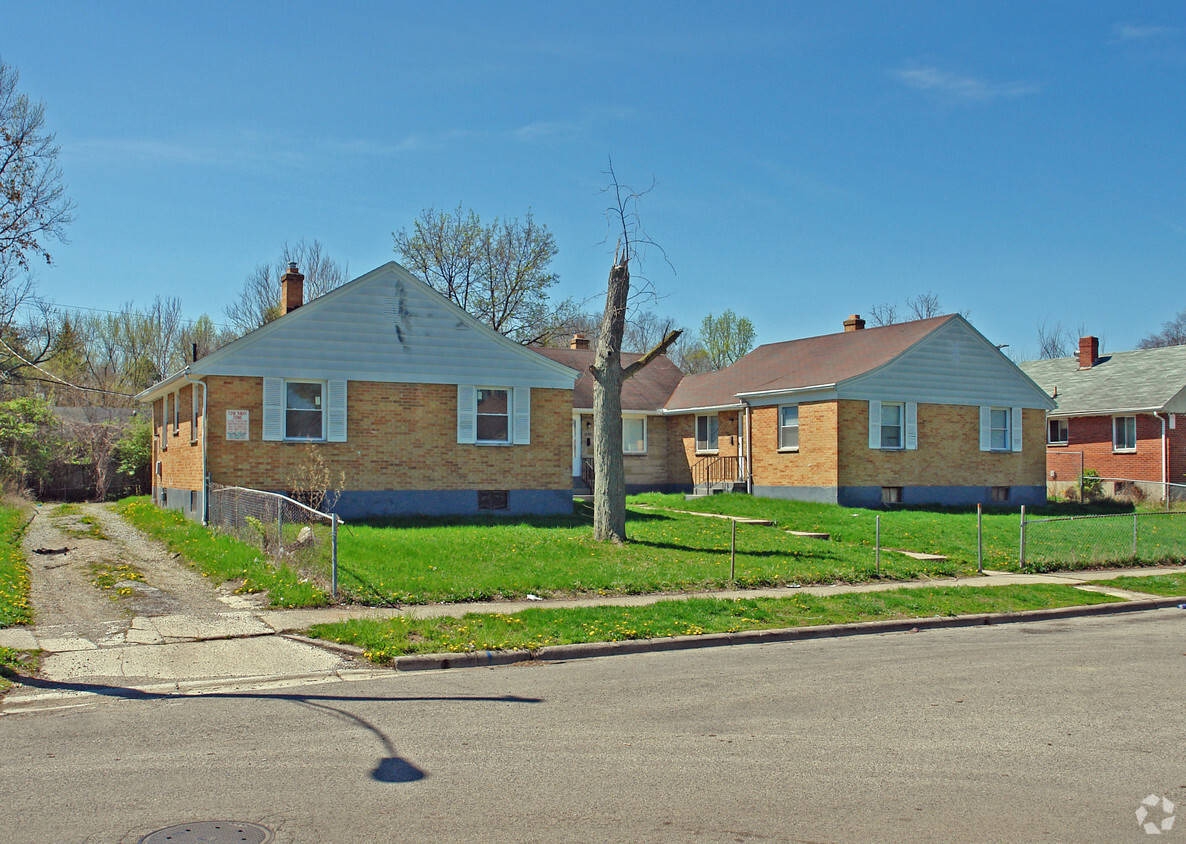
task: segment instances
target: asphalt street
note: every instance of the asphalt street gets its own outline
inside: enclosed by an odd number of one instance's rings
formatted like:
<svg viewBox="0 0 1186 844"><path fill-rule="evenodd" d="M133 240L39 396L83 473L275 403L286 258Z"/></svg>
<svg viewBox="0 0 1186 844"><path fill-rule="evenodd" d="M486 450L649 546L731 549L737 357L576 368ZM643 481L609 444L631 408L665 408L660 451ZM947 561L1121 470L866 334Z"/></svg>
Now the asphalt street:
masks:
<svg viewBox="0 0 1186 844"><path fill-rule="evenodd" d="M506 666L236 689L223 685L209 695L152 695L109 686L95 703L0 716L0 796L6 809L4 841L133 842L155 830L181 822L223 819L251 821L274 831L277 842L502 841L724 842L1149 841L1134 815L1144 797L1158 795L1186 810L1186 711L1186 611L1162 610L1122 616ZM1186 821L1154 840L1186 839ZM1159 823L1169 817L1160 801L1149 819Z"/></svg>

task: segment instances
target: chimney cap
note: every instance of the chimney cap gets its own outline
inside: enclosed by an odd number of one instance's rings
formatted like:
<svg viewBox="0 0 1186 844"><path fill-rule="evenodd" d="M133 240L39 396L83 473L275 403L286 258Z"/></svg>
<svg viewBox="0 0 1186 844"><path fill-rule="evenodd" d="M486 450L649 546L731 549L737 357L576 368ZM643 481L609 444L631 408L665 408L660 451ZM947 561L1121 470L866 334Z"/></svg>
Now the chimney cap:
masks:
<svg viewBox="0 0 1186 844"><path fill-rule="evenodd" d="M288 271L295 273L299 272L298 263L294 261L290 261L288 264Z"/></svg>
<svg viewBox="0 0 1186 844"><path fill-rule="evenodd" d="M861 318L859 314L851 314L843 323L844 331L849 332L864 329L866 324L865 320Z"/></svg>

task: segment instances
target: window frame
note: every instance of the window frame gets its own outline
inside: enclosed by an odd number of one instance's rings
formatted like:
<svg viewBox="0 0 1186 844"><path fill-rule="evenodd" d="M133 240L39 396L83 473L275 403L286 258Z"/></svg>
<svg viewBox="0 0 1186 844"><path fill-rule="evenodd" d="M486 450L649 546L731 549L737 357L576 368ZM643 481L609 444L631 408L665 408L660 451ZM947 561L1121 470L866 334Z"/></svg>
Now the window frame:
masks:
<svg viewBox="0 0 1186 844"><path fill-rule="evenodd" d="M1120 415L1112 417L1112 425L1113 429L1112 436L1113 453L1135 453L1137 449L1136 414L1130 414L1128 415ZM1132 420L1131 425L1131 432L1132 434L1131 445L1120 445L1118 438L1118 423L1122 423L1127 420Z"/></svg>
<svg viewBox="0 0 1186 844"><path fill-rule="evenodd" d="M989 406L989 452L1003 453L1012 451L1012 409L1008 407ZM1004 428L993 427L993 415L998 412L1004 414ZM1000 446L995 445L993 441L994 432L1002 432L1004 444Z"/></svg>
<svg viewBox="0 0 1186 844"><path fill-rule="evenodd" d="M510 387L488 386L476 386L474 392L474 442L478 445L486 445L503 446L513 444L513 425L514 415L513 410L514 390ZM501 440L481 439L478 433L480 428L478 423L481 416L506 417L506 438ZM479 410L481 402L481 395L483 391L506 393L506 408L505 413L481 413Z"/></svg>
<svg viewBox="0 0 1186 844"><path fill-rule="evenodd" d="M644 415L629 415L623 414L622 418L623 426L622 451L623 455L635 456L646 455L648 450L648 418ZM627 439L625 429L625 425L627 421L636 421L641 422L642 428L642 436L641 438L642 446L641 450L631 450L627 448Z"/></svg>
<svg viewBox="0 0 1186 844"><path fill-rule="evenodd" d="M695 451L696 455L713 455L719 453L719 416L716 412L708 414L696 414L694 435ZM701 418L705 420L705 438L701 440L700 423ZM709 434L709 420L711 420L715 429Z"/></svg>
<svg viewBox="0 0 1186 844"><path fill-rule="evenodd" d="M777 438L778 451L784 453L791 453L798 452L800 448L800 421L798 404L778 405L777 432ZM795 441L793 445L787 445L784 441L784 433L794 429ZM784 411L794 409L794 425L785 424Z"/></svg>
<svg viewBox="0 0 1186 844"><path fill-rule="evenodd" d="M1069 420L1066 418L1049 418L1047 421L1047 445L1062 446L1069 444ZM1052 439L1051 434L1052 426L1057 426L1062 435L1062 439Z"/></svg>
<svg viewBox="0 0 1186 844"><path fill-rule="evenodd" d="M881 401L880 406L880 422L879 426L880 434L880 450L902 451L906 449L906 402L888 401ZM896 427L887 425L885 421L885 412L887 407L893 407L898 409L899 414L897 427L899 436L897 445L886 445L886 429Z"/></svg>
<svg viewBox="0 0 1186 844"><path fill-rule="evenodd" d="M327 441L327 415L328 387L326 381L311 379L291 379L285 378L283 382L283 404L281 409L283 425L283 441L287 442L308 443L321 443ZM290 436L289 431L289 414L292 409L302 413L312 412L305 408L289 408L289 385L305 384L316 385L320 388L320 402L317 409L320 414L320 437L306 437Z"/></svg>
<svg viewBox="0 0 1186 844"><path fill-rule="evenodd" d="M191 389L192 408L191 415L191 445L198 443L198 421L200 417L197 386L192 384Z"/></svg>
<svg viewBox="0 0 1186 844"><path fill-rule="evenodd" d="M173 394L173 410L172 435L175 437L179 436L180 422L179 409L180 391L175 391Z"/></svg>

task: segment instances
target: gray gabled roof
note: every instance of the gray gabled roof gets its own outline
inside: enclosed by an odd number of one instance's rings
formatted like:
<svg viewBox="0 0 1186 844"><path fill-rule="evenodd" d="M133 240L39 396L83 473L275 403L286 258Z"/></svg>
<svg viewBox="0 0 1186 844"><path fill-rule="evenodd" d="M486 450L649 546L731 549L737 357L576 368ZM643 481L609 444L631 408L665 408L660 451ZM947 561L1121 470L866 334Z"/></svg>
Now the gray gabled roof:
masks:
<svg viewBox="0 0 1186 844"><path fill-rule="evenodd" d="M1049 412L1053 416L1076 416L1159 411L1180 413L1186 411L1186 345L1114 353L1101 355L1090 369L1080 369L1078 357L1071 357L1023 362L1018 366L1054 398L1056 409Z"/></svg>

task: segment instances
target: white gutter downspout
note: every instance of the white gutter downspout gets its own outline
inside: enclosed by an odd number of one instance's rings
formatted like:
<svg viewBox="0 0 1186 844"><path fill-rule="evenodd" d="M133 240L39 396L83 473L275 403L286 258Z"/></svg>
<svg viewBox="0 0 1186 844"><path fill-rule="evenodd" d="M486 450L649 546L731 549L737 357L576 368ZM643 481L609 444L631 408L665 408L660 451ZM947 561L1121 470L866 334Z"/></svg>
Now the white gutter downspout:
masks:
<svg viewBox="0 0 1186 844"><path fill-rule="evenodd" d="M191 379L187 369L181 373L184 379L196 388L199 384L202 388L202 414L201 418L202 430L201 442L202 454L202 472L201 487L202 491L201 512L201 523L205 526L208 520L208 489L207 466L207 434L208 430L207 403L208 391L205 381Z"/></svg>
<svg viewBox="0 0 1186 844"><path fill-rule="evenodd" d="M1162 431L1161 440L1162 473L1163 495L1163 499L1168 510L1170 506L1168 474L1168 447L1167 418L1161 416L1160 413L1155 411L1153 415L1161 421L1161 427Z"/></svg>
<svg viewBox="0 0 1186 844"><path fill-rule="evenodd" d="M745 442L746 464L746 483L747 493L753 495L752 449L752 428L751 405L745 401Z"/></svg>

